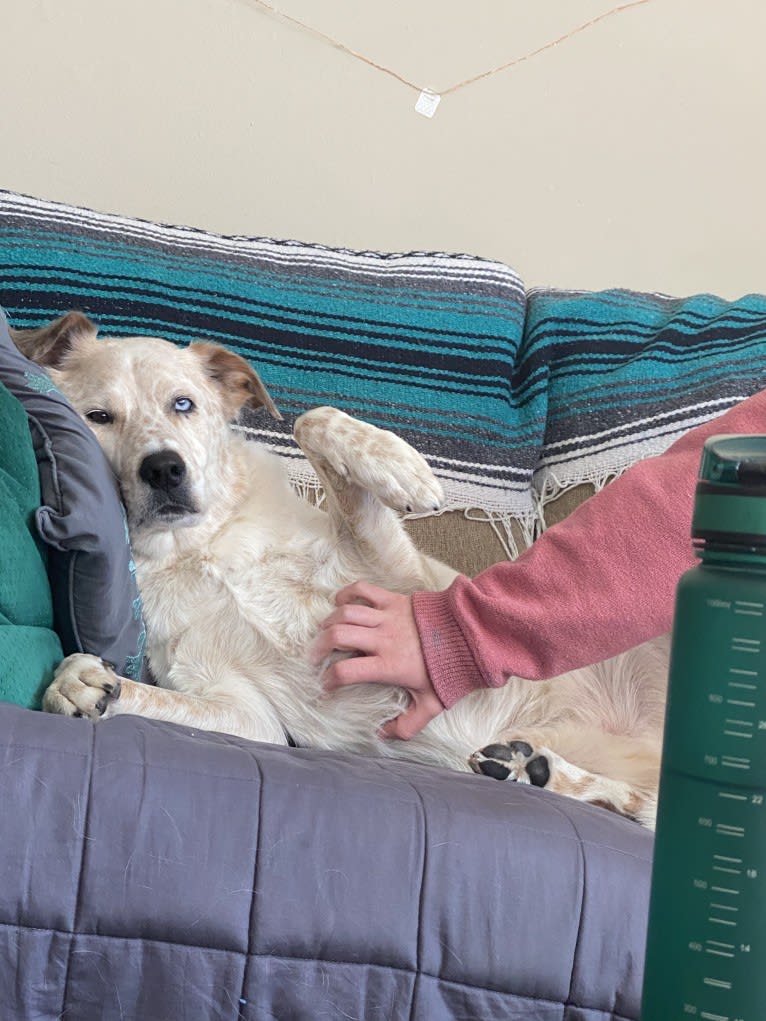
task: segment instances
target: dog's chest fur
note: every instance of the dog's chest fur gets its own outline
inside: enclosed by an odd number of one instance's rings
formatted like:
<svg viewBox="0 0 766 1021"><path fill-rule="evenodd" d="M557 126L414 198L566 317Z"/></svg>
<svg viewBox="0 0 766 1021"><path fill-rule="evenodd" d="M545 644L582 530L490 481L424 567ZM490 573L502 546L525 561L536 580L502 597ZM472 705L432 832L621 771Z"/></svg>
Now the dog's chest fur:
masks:
<svg viewBox="0 0 766 1021"><path fill-rule="evenodd" d="M235 629L249 636L245 641L270 649L272 655L293 657L304 651L319 622L331 609L333 592L337 590L337 570L328 561L329 545L321 536L288 552L279 544L257 541L263 538L252 534L252 527L239 536L235 525L225 537L204 547L167 560L156 561L137 558L138 576L148 628L150 654L155 661L158 648L173 657L181 641L198 627L211 636Z"/></svg>
<svg viewBox="0 0 766 1021"><path fill-rule="evenodd" d="M220 668L230 691L237 675L243 680L240 695L246 710L246 689L259 691L277 710L280 720L298 742L334 748L340 733L346 746L372 751L377 728L403 706L402 693L375 685L326 695L322 692L317 668L310 663L307 652L321 620L331 611L335 591L354 577L337 555L336 543L319 528L318 534L293 539L289 551L283 544L267 541L249 524L240 535L235 522L218 542L168 562L136 559L147 624L147 648L151 669L160 685L196 694L208 692L218 679L209 672Z"/></svg>
<svg viewBox="0 0 766 1021"><path fill-rule="evenodd" d="M292 675L298 663L307 667L306 650L321 621L332 609L334 592L352 577L353 566L342 564L323 512L307 506L296 496L281 507L280 526L266 529L255 527L249 503L216 535L197 546L190 540L183 548L161 558L135 556L147 625L148 652L152 670L160 683L168 683L173 664L200 633L226 650L236 636L238 658L245 660L268 658L270 662L281 661ZM301 517L297 528L293 515Z"/></svg>

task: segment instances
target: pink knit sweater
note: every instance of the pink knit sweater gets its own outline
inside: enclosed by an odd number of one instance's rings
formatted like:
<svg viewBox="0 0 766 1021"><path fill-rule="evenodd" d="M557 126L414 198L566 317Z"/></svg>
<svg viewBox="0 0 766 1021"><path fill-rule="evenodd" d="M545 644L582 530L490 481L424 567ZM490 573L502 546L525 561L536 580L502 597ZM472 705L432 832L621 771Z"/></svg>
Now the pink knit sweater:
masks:
<svg viewBox="0 0 766 1021"><path fill-rule="evenodd" d="M762 391L719 417L687 433L661 455L638 463L544 534L515 561L496 564L472 580L460 575L446 592L420 592L413 595L413 606L428 671L435 689L446 708L477 687L502 687L511 675L541 680L605 659L671 629L676 584L681 574L695 563L690 538L693 497L703 443L708 436L726 433L766 433L766 391Z"/></svg>

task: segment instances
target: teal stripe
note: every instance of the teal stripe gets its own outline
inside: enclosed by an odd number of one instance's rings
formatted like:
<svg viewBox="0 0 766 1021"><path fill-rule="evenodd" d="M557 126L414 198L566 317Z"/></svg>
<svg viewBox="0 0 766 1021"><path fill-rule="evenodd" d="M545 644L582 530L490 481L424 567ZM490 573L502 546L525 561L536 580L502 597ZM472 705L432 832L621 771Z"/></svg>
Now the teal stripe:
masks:
<svg viewBox="0 0 766 1021"><path fill-rule="evenodd" d="M518 337L498 337L490 328L493 324L479 317L449 317L447 313L437 314L420 315L419 320L401 324L393 322L366 328L364 339L368 342L395 343L396 348L438 354L447 348L452 354L480 358L487 338L501 351L504 344L507 348L505 355L511 362L518 346ZM353 334L355 324L336 319L298 318L293 309L281 312L281 321L268 310L248 315L227 308L227 298L217 295L213 301L222 308L212 314L225 315L229 321L246 326L265 326L281 331L305 332L346 342ZM136 300L140 292L123 289L116 280L85 281L71 284L70 290L91 299L98 296L127 301ZM22 272L17 270L7 273L8 279L35 279L38 293L56 294L62 288L51 283L45 271ZM197 313L212 313L211 304L174 295L163 305L182 311ZM380 322L380 306L344 308L341 314L369 322L376 313ZM438 334L441 329L450 331L449 337ZM122 316L122 323L133 321ZM188 339L188 334L178 334L183 339ZM417 333L417 342L409 341ZM339 310L335 308L331 311L337 315ZM259 301L266 300L261 293Z"/></svg>
<svg viewBox="0 0 766 1021"><path fill-rule="evenodd" d="M258 300L291 304L299 312L336 312L339 306L358 309L362 319L379 318L400 309L449 323L462 316L490 324L484 332L498 333L497 321L506 322L509 331L518 338L523 318L521 300L510 301L507 295L472 297L469 290L418 290L393 283L395 290L385 289L385 274L377 287L312 278L310 266L305 269L305 280L298 285L287 276L263 269L255 261L244 270L234 269L224 256L220 261L194 255L194 264L190 265L189 257L156 256L151 250L138 249L137 254L126 256L107 243L73 241L68 244L42 244L38 239L22 237L20 245L7 247L17 266L33 269L46 262L46 251L51 263L63 270L83 271L93 264L98 272L118 279L128 277L167 286L171 294L182 278L184 286L200 288L220 296L249 297ZM445 295L441 301L435 301L439 294ZM497 282L497 290L505 286Z"/></svg>

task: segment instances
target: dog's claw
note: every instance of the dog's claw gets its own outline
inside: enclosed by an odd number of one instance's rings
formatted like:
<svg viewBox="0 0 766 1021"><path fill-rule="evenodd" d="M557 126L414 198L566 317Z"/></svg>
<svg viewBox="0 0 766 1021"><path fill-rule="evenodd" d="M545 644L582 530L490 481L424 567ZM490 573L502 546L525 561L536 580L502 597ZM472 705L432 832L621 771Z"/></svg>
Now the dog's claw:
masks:
<svg viewBox="0 0 766 1021"><path fill-rule="evenodd" d="M119 699L121 692L121 679L100 658L86 654L75 654L64 660L55 673L54 680L43 695L43 707L46 711L59 713L79 718L85 717L96 721L107 715L110 707Z"/></svg>

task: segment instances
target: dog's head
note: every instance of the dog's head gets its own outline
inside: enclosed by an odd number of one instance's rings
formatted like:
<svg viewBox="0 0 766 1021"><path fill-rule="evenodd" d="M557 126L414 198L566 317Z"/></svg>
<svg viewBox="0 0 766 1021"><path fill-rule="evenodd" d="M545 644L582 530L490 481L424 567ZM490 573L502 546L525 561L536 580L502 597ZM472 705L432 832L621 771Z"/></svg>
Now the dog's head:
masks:
<svg viewBox="0 0 766 1021"><path fill-rule="evenodd" d="M212 507L220 505L233 481L227 475L226 447L230 439L230 424L244 406L263 407L275 418L282 418L261 380L246 360L223 348L200 342L183 349L158 338L97 339L95 325L81 313L70 313L48 326L35 331L14 331L14 340L23 353L43 366L95 434L119 480L133 537L199 524Z"/></svg>

